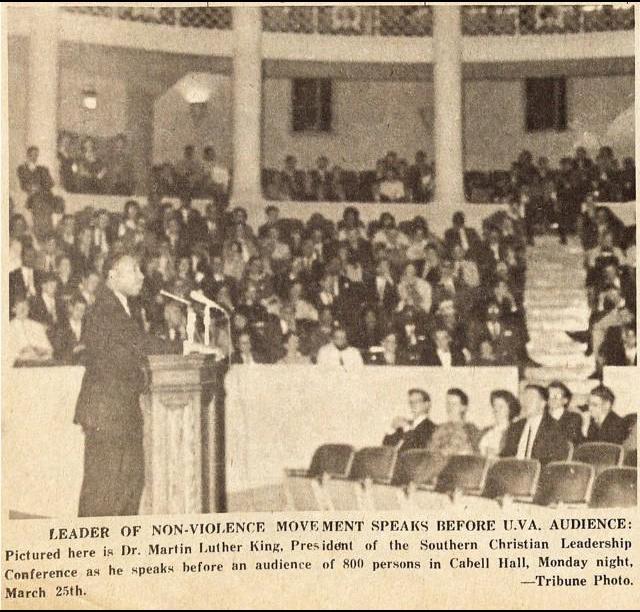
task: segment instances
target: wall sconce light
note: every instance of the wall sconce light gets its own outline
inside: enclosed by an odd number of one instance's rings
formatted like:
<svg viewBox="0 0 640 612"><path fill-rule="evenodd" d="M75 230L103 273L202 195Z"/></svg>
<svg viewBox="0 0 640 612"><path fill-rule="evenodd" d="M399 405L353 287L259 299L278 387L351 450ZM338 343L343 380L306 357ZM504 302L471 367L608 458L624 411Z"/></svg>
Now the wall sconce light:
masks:
<svg viewBox="0 0 640 612"><path fill-rule="evenodd" d="M89 110L96 110L97 106L97 92L92 89L87 89L82 91L82 108Z"/></svg>

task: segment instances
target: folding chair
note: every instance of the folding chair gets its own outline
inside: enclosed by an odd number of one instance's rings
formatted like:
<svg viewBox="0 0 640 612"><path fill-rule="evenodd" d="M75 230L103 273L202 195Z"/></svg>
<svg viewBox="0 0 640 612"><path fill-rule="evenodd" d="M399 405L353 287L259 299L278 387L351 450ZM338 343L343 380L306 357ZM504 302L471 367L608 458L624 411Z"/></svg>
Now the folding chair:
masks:
<svg viewBox="0 0 640 612"><path fill-rule="evenodd" d="M570 461L564 462L552 462L546 465L542 472L533 502L538 505L544 506L557 505L566 505L577 506L586 505L590 497L595 475L595 468L588 464Z"/></svg>
<svg viewBox="0 0 640 612"><path fill-rule="evenodd" d="M593 508L608 508L637 506L637 469L629 467L615 467L606 469L599 474L596 478L591 495L589 506Z"/></svg>

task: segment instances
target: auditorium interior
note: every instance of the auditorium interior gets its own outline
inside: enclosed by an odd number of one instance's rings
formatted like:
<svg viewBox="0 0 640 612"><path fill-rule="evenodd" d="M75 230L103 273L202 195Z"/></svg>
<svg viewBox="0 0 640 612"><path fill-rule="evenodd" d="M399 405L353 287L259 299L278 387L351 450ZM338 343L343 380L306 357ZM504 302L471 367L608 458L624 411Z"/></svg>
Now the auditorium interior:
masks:
<svg viewBox="0 0 640 612"><path fill-rule="evenodd" d="M636 222L634 5L569 5L166 7L41 5L7 8L8 191L3 226L8 243L3 412L3 506L12 518L77 516L83 469L83 431L72 419L84 371L83 321L103 284L105 259L120 251L134 254L144 275L142 290L130 307L141 327L167 345L166 355L150 355L141 406L145 425L145 489L140 513L166 514L237 511L431 510L499 507L530 515L566 508L636 506ZM546 419L549 439L545 449L533 441Z"/></svg>

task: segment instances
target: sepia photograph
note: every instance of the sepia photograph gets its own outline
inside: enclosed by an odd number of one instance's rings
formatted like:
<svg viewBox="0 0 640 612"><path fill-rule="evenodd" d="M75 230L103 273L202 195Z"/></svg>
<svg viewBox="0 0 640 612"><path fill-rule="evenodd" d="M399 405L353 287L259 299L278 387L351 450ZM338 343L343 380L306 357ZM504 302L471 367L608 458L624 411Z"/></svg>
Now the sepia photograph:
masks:
<svg viewBox="0 0 640 612"><path fill-rule="evenodd" d="M300 4L2 3L5 52L4 120L2 494L5 519L32 519L233 513L383 511L432 513L500 511L509 516L539 516L637 506L637 380L635 97L634 4Z"/></svg>

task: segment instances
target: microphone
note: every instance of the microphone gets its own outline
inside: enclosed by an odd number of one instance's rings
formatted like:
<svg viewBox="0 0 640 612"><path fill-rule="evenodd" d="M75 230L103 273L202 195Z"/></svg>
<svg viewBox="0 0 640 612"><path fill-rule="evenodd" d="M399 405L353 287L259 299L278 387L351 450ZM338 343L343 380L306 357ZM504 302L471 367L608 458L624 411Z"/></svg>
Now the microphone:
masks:
<svg viewBox="0 0 640 612"><path fill-rule="evenodd" d="M180 297L170 293L164 290L160 290L160 294L168 298L186 305L190 307L190 302Z"/></svg>
<svg viewBox="0 0 640 612"><path fill-rule="evenodd" d="M190 298L195 301L208 307L212 308L221 312L226 316L228 316L228 313L226 309L214 301L206 297L201 291L193 290L190 294Z"/></svg>

